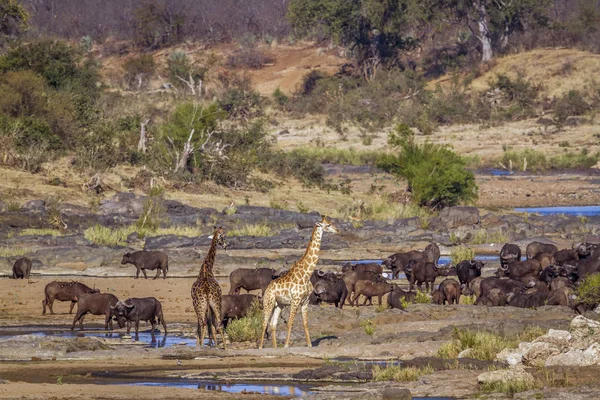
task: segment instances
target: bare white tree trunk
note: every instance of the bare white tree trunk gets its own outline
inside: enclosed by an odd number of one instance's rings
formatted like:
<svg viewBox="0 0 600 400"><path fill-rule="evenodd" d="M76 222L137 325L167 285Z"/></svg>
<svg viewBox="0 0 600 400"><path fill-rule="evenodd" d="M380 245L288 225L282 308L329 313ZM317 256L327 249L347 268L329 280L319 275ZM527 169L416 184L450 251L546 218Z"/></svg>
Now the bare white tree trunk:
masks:
<svg viewBox="0 0 600 400"><path fill-rule="evenodd" d="M144 154L146 154L146 144L147 140L146 135L146 125L149 123L150 119L140 123L141 127L140 134L139 142L138 143L137 150L143 153Z"/></svg>
<svg viewBox="0 0 600 400"><path fill-rule="evenodd" d="M177 76L178 79L186 84L190 90L192 94L192 95L200 97L201 96L202 86L202 81L201 79L197 80L199 81L196 89L196 84L192 75L191 72L190 72L187 80L179 76Z"/></svg>
<svg viewBox="0 0 600 400"><path fill-rule="evenodd" d="M477 13L476 20L478 27L479 33L477 37L481 43L482 47L482 62L487 62L491 60L493 56L491 37L488 25L487 19L486 0L477 0L474 4Z"/></svg>
<svg viewBox="0 0 600 400"><path fill-rule="evenodd" d="M174 172L177 172L186 168L189 158L193 153L195 149L191 142L195 131L196 130L192 129L189 136L187 141L184 146L182 151L177 158L176 161Z"/></svg>

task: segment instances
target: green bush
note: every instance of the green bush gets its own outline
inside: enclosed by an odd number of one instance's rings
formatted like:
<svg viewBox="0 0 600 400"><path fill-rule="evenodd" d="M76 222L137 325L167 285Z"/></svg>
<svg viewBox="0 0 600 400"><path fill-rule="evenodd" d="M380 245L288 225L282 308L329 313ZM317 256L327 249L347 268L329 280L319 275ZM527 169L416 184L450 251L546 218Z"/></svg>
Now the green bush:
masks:
<svg viewBox="0 0 600 400"><path fill-rule="evenodd" d="M125 74L124 78L127 84L131 88L140 89L148 85L149 79L151 78L155 71L156 66L152 55L147 54L143 54L138 56L129 58L124 62L123 67Z"/></svg>
<svg viewBox="0 0 600 400"><path fill-rule="evenodd" d="M571 116L577 116L582 115L591 110L591 106L586 100L581 92L577 90L570 90L569 92L558 99L554 106L554 119L560 126Z"/></svg>
<svg viewBox="0 0 600 400"><path fill-rule="evenodd" d="M248 341L255 342L261 337L263 317L263 312L259 301L255 300L246 316L242 318L232 320L227 324L226 332L231 342L243 342Z"/></svg>
<svg viewBox="0 0 600 400"><path fill-rule="evenodd" d="M272 151L265 155L261 168L266 171L270 170L281 176L293 176L302 182L304 185L309 187L314 185L321 186L325 184L325 171L318 158L315 154L302 151L302 148L288 153L278 150Z"/></svg>
<svg viewBox="0 0 600 400"><path fill-rule="evenodd" d="M579 300L586 305L595 306L600 303L600 273L595 273L585 277L582 282L577 288L576 290Z"/></svg>
<svg viewBox="0 0 600 400"><path fill-rule="evenodd" d="M139 45L150 48L156 48L167 45L176 43L182 38L182 30L185 23L185 15L172 12L167 9L167 3L156 0L144 0L134 11L133 19L134 31L134 41Z"/></svg>
<svg viewBox="0 0 600 400"><path fill-rule="evenodd" d="M289 101L289 97L283 93L284 92L279 89L281 88L276 88L272 95L275 102L277 106L281 108L285 107L288 103Z"/></svg>
<svg viewBox="0 0 600 400"><path fill-rule="evenodd" d="M390 146L398 147L403 151L396 157L392 156L384 157L377 163L381 168L407 179L410 191L416 204L434 209L474 201L477 197L477 188L473 173L465 169L466 161L447 147L426 142L422 144L415 143L413 132L405 124L399 124L394 132L390 133L389 140Z"/></svg>
<svg viewBox="0 0 600 400"><path fill-rule="evenodd" d="M156 232L165 218L164 193L164 189L156 185L155 187L151 188L144 203L143 211L136 223L137 232L141 236L145 236L144 232Z"/></svg>
<svg viewBox="0 0 600 400"><path fill-rule="evenodd" d="M475 251L470 248L462 246L457 246L452 249L451 253L450 260L453 265L457 265L460 262L464 260L471 260L475 258Z"/></svg>

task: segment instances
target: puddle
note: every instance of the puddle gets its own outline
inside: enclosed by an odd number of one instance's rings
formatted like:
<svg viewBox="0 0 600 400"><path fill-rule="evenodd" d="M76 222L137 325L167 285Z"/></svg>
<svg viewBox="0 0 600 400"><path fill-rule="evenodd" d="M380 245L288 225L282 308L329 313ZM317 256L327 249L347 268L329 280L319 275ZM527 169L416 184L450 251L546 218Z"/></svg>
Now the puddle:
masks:
<svg viewBox="0 0 600 400"><path fill-rule="evenodd" d="M514 210L518 212L536 213L543 215L556 215L561 214L575 216L596 216L600 215L600 206L567 206L563 207L544 207L522 208L515 208Z"/></svg>
<svg viewBox="0 0 600 400"><path fill-rule="evenodd" d="M5 340L15 338L21 335L31 335L47 337L72 338L81 337L94 337L119 340L124 344L140 345L146 348L159 348L175 346L195 346L196 342L196 337L190 337L180 336L176 333L165 336L156 331L154 341L149 330L144 331L140 331L137 340L134 333L130 338L125 332L112 332L101 329L95 330L73 331L63 328L62 329L43 327L37 327L6 327L0 329L0 338ZM208 338L203 342L208 345Z"/></svg>

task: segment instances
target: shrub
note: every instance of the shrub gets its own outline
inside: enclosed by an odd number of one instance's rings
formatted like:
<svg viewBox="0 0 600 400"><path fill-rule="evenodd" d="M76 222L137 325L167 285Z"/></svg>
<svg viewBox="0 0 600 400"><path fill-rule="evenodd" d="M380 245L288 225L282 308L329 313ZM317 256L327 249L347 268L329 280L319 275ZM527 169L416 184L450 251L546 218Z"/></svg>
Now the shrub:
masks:
<svg viewBox="0 0 600 400"><path fill-rule="evenodd" d="M432 299L431 295L425 292L419 291L417 291L415 296L414 301L417 304L430 304Z"/></svg>
<svg viewBox="0 0 600 400"><path fill-rule="evenodd" d="M278 150L273 151L266 153L261 166L262 170L271 170L281 176L293 176L305 185L309 187L315 185L320 186L325 184L325 172L323 167L315 154L298 149L288 153Z"/></svg>
<svg viewBox="0 0 600 400"><path fill-rule="evenodd" d="M389 365L383 368L378 365L374 365L372 371L374 381L389 381L404 382L415 381L421 376L433 373L434 369L429 365L422 367L401 367L397 365Z"/></svg>
<svg viewBox="0 0 600 400"><path fill-rule="evenodd" d="M133 17L134 31L134 41L139 45L151 48L157 48L166 45L176 43L180 40L185 20L185 16L179 13L173 12L166 3L155 0L144 0L134 11Z"/></svg>
<svg viewBox="0 0 600 400"><path fill-rule="evenodd" d="M393 147L400 147L402 151L398 157L390 156L382 158L378 163L381 168L407 179L410 191L416 204L434 209L455 205L461 202L471 202L477 198L477 188L473 173L465 169L466 161L461 157L446 147L426 142L421 145L414 142L414 133L405 125L399 124L394 132L390 133L389 142Z"/></svg>
<svg viewBox="0 0 600 400"><path fill-rule="evenodd" d="M558 99L554 106L554 119L560 126L571 116L577 116L582 115L589 111L591 107L585 99L582 93L577 90L570 90L569 92Z"/></svg>
<svg viewBox="0 0 600 400"><path fill-rule="evenodd" d="M375 326L371 320L367 319L360 322L360 326L364 328L366 334L370 336L373 335L376 329Z"/></svg>
<svg viewBox="0 0 600 400"><path fill-rule="evenodd" d="M582 282L577 288L576 290L579 300L583 303L590 306L595 306L600 303L600 273L595 273L585 277Z"/></svg>
<svg viewBox="0 0 600 400"><path fill-rule="evenodd" d="M509 379L500 381L486 382L480 386L480 390L486 393L491 393L496 392L505 393L510 395L534 389L538 387L534 380L527 380L516 378L511 378Z"/></svg>
<svg viewBox="0 0 600 400"><path fill-rule="evenodd" d="M275 60L273 57L267 55L255 46L251 45L246 47L241 47L228 56L225 65L230 68L237 68L260 69L266 64L271 63Z"/></svg>
<svg viewBox="0 0 600 400"><path fill-rule="evenodd" d="M281 88L276 88L272 95L275 102L277 106L281 108L285 107L288 103L289 101L289 97L283 93L280 89Z"/></svg>
<svg viewBox="0 0 600 400"><path fill-rule="evenodd" d="M470 248L462 246L457 246L452 249L450 258L451 264L455 265L464 260L470 260L475 258L475 251Z"/></svg>
<svg viewBox="0 0 600 400"><path fill-rule="evenodd" d="M124 62L123 67L125 73L124 77L127 85L131 88L134 88L138 90L148 85L149 78L151 78L155 71L156 66L152 55L148 54L142 54L142 55L131 57Z"/></svg>
<svg viewBox="0 0 600 400"><path fill-rule="evenodd" d="M230 119L235 119L248 120L262 115L263 100L260 94L251 88L249 80L245 77L236 82L236 84L228 88L221 96L218 101L219 106L225 111Z"/></svg>
<svg viewBox="0 0 600 400"><path fill-rule="evenodd" d="M267 224L263 223L264 224L257 224L249 225L247 224L240 228L236 229L229 230L227 233L228 236L254 236L263 237L272 236L275 234Z"/></svg>
<svg viewBox="0 0 600 400"><path fill-rule="evenodd" d="M249 341L254 342L260 339L262 330L263 314L259 301L255 300L248 312L247 316L239 319L232 320L227 324L226 332L229 338L233 342L240 342Z"/></svg>
<svg viewBox="0 0 600 400"><path fill-rule="evenodd" d="M155 232L163 221L165 213L164 198L164 189L156 185L155 187L151 188L144 203L143 211L136 223L137 231L142 237L146 231L151 232Z"/></svg>
<svg viewBox="0 0 600 400"><path fill-rule="evenodd" d="M128 235L136 230L132 227L127 227L110 229L112 228L99 225L97 225L87 228L84 232L84 237L86 239L94 244L108 246L124 245Z"/></svg>

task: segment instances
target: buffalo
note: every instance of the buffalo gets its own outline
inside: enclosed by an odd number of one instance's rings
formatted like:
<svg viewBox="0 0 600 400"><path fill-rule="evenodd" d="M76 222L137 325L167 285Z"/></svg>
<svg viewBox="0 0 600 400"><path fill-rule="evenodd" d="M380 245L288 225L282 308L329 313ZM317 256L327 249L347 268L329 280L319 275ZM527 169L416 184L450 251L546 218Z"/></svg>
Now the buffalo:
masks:
<svg viewBox="0 0 600 400"><path fill-rule="evenodd" d="M17 259L13 266L12 272L12 279L29 279L31 269L32 265L32 261L27 257L24 257Z"/></svg>
<svg viewBox="0 0 600 400"><path fill-rule="evenodd" d="M552 291L564 288L570 289L574 287L570 280L566 277L556 277L558 278L553 279L550 284L550 290Z"/></svg>
<svg viewBox="0 0 600 400"><path fill-rule="evenodd" d="M363 272L372 272L378 274L383 274L383 268L381 264L375 263L364 263L356 264L346 263L342 268L343 273L350 271Z"/></svg>
<svg viewBox="0 0 600 400"><path fill-rule="evenodd" d="M569 262L574 261L579 259L579 253L577 250L571 249L565 249L558 251L554 256L555 260L558 265L562 265Z"/></svg>
<svg viewBox="0 0 600 400"><path fill-rule="evenodd" d="M532 258L533 259L539 262L542 269L552 265L556 265L557 264L556 260L554 256L548 253L538 253L537 255Z"/></svg>
<svg viewBox="0 0 600 400"><path fill-rule="evenodd" d="M423 252L423 260L434 264L437 265L440 257L440 250L437 244L433 243L428 244Z"/></svg>
<svg viewBox="0 0 600 400"><path fill-rule="evenodd" d="M496 287L491 289L490 289L486 296L481 296L477 298L475 305L481 305L490 307L494 307L505 306L507 303L506 294L502 288Z"/></svg>
<svg viewBox="0 0 600 400"><path fill-rule="evenodd" d="M500 288L503 292L507 293L519 293L526 289L526 285L517 280L512 279L492 277L482 279L480 286L480 297L486 297L492 288Z"/></svg>
<svg viewBox="0 0 600 400"><path fill-rule="evenodd" d="M531 259L535 257L538 253L548 253L553 256L558 252L558 248L554 245L535 241L528 244L526 248L526 253L527 259Z"/></svg>
<svg viewBox="0 0 600 400"><path fill-rule="evenodd" d="M409 279L410 287L411 291L414 288L415 282L422 292L422 284L425 283L428 292L430 283L432 290L435 283L435 279L439 276L447 276L452 274L452 268L437 268L432 262L418 262L410 261L406 268L406 274Z"/></svg>
<svg viewBox="0 0 600 400"><path fill-rule="evenodd" d="M366 296L363 305L366 305L368 299L370 305L372 305L372 296L378 296L379 305L382 305L382 299L383 295L392 291L395 285L385 282L374 282L367 280L361 280L356 283L355 288L355 294L353 299L351 299L351 305L358 306L358 299L360 295Z"/></svg>
<svg viewBox="0 0 600 400"><path fill-rule="evenodd" d="M499 255L501 267L505 268L508 263L512 261L521 261L521 250L519 246L515 244L506 243L502 248Z"/></svg>
<svg viewBox="0 0 600 400"><path fill-rule="evenodd" d="M156 276L152 279L157 279L162 271L163 277L165 280L168 269L168 256L164 252L156 251L138 251L136 252L124 254L121 264L123 265L128 263L133 264L136 268L136 273L135 278L138 279L141 269L146 280L147 278L146 270L157 270Z"/></svg>
<svg viewBox="0 0 600 400"><path fill-rule="evenodd" d="M431 295L432 296L431 301L433 304L442 305L444 304L444 298L442 292L438 289L437 289L433 291Z"/></svg>
<svg viewBox="0 0 600 400"><path fill-rule="evenodd" d="M442 281L439 286L439 290L441 294L442 300L442 304L448 303L449 304L459 304L461 294L460 283L453 279L449 278Z"/></svg>
<svg viewBox="0 0 600 400"><path fill-rule="evenodd" d="M406 267L410 261L421 261L423 258L423 252L415 250L404 253L397 253L392 255L383 261L382 264L385 265L392 270L392 279L397 279L400 272L404 271Z"/></svg>
<svg viewBox="0 0 600 400"><path fill-rule="evenodd" d="M118 301L117 297L111 294L91 293L84 293L76 297L78 308L71 329L74 330L75 324L79 321L80 330L83 330L83 321L86 314L89 313L95 315L105 315L105 330L108 330L109 323L111 331L113 329L112 318L112 312Z"/></svg>
<svg viewBox="0 0 600 400"><path fill-rule="evenodd" d="M571 271L571 273L575 273L578 279L582 279L589 275L600 271L600 258L586 258L572 261L562 266L568 271Z"/></svg>
<svg viewBox="0 0 600 400"><path fill-rule="evenodd" d="M230 286L229 295L238 294L240 293L240 289L244 289L248 292L260 289L263 295L267 287L271 281L279 277L277 273L274 269L266 268L249 269L247 268L240 268L233 271L230 275Z"/></svg>
<svg viewBox="0 0 600 400"><path fill-rule="evenodd" d="M389 294L387 298L388 307L392 308L403 309L402 300L407 303L414 302L416 296L416 292L408 291L409 292L402 290L398 285L393 285L393 289Z"/></svg>
<svg viewBox="0 0 600 400"><path fill-rule="evenodd" d="M468 285L470 281L480 276L481 276L481 270L485 264L481 261L477 260L463 260L457 264L456 269L457 275L461 285Z"/></svg>
<svg viewBox="0 0 600 400"><path fill-rule="evenodd" d="M501 267L497 272L499 277L506 276L511 278L516 279L523 277L527 275L538 275L541 271L541 265L537 260L531 259L523 261L512 261L507 264L506 268Z"/></svg>
<svg viewBox="0 0 600 400"><path fill-rule="evenodd" d="M343 279L331 273L327 273L320 276L313 284L313 292L309 299L312 304L318 304L322 302L331 303L335 304L335 307L342 309L348 295L348 290Z"/></svg>
<svg viewBox="0 0 600 400"><path fill-rule="evenodd" d="M548 298L548 293L534 292L536 293L508 293L507 296L508 305L510 306L522 308L537 308L545 305Z"/></svg>
<svg viewBox="0 0 600 400"><path fill-rule="evenodd" d="M346 298L349 304L352 305L352 295L355 290L355 286L358 281L365 280L376 282L387 283L386 279L380 274L378 274L368 271L362 272L352 271L348 271L342 275L342 279L346 285L347 291L347 296Z"/></svg>
<svg viewBox="0 0 600 400"><path fill-rule="evenodd" d="M127 325L127 334L130 334L131 322L135 323L136 338L139 332L139 325L140 321L146 321L150 322L152 326L151 331L153 337L157 322L162 325L164 329L164 335L167 335L167 327L164 319L161 302L152 296L145 298L130 298L124 301L118 301L114 307L110 303L109 298L109 306L118 323L120 329Z"/></svg>
<svg viewBox="0 0 600 400"><path fill-rule="evenodd" d="M44 291L45 295L45 299L43 301L43 315L46 315L46 306L48 306L51 314L54 314L53 309L53 304L55 300L62 301L71 301L69 313L71 313L77 301L78 297L85 293L100 293L100 290L90 288L84 284L79 282L64 282L54 281L47 284Z"/></svg>

